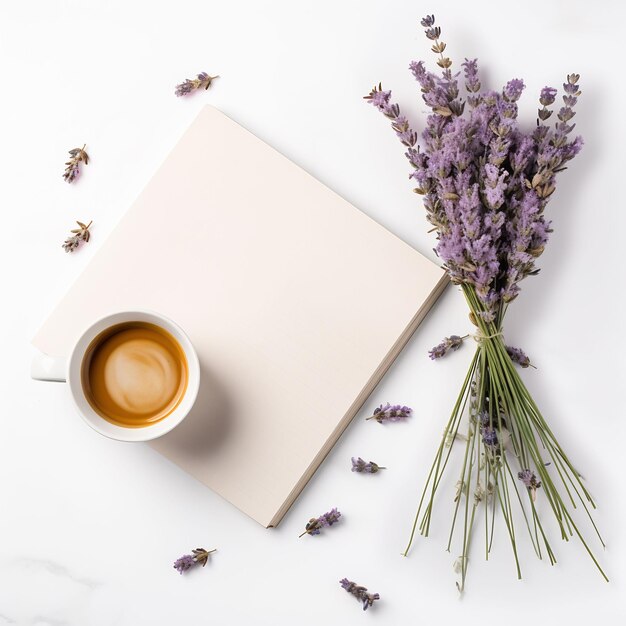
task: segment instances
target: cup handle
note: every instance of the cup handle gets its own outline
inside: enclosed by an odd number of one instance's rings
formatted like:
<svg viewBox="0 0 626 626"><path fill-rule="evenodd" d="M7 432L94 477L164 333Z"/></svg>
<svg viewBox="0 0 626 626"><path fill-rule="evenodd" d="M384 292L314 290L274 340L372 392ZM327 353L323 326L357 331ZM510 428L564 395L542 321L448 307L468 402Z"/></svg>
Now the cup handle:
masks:
<svg viewBox="0 0 626 626"><path fill-rule="evenodd" d="M58 382L66 382L67 360L65 357L55 357L42 353L34 355L31 365L31 378L35 380Z"/></svg>

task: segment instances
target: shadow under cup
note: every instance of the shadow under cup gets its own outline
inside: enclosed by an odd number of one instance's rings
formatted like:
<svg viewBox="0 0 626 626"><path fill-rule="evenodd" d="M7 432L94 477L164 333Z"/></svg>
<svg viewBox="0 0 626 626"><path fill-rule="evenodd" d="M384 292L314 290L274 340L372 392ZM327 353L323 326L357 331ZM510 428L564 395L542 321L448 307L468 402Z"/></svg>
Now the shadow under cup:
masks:
<svg viewBox="0 0 626 626"><path fill-rule="evenodd" d="M103 331L91 342L84 355L81 367L81 383L85 397L95 412L108 421L123 427L138 428L148 426L165 418L177 408L185 394L188 382L188 363L183 349L169 332L156 324L135 321L116 324Z"/></svg>

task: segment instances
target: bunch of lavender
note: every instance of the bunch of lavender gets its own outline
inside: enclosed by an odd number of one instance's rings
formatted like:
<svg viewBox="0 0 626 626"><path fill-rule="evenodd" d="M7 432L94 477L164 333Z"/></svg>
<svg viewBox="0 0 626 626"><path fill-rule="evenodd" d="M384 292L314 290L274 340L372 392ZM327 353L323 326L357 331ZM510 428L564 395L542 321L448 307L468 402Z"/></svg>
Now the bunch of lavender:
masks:
<svg viewBox="0 0 626 626"><path fill-rule="evenodd" d="M428 535L435 496L452 450L445 441L455 440L467 407L469 422L460 480L461 492L456 500L448 550L454 538L456 521L463 518L460 589L464 587L476 507L471 505L470 485L493 484L492 508L500 508L512 546L518 576L521 576L511 500L518 500L537 556L542 557L542 545L551 563L556 560L535 505L539 487L565 541L576 533L605 579L605 575L572 519L570 508L580 502L587 515L594 504L578 472L557 441L514 366L514 361L526 368L531 363L523 352L506 347L503 337L503 321L508 305L518 296L522 279L538 274L537 259L543 252L552 226L544 211L555 191L557 177L584 145L580 136L573 136L575 109L580 92L578 74L569 74L563 86L563 103L556 113L556 124L550 124L558 90L548 86L541 89L536 129L526 133L518 124L518 102L525 85L521 79L510 80L501 91L482 90L475 58L462 63L466 95L461 96L460 73L455 73L432 14L421 21L442 73L430 72L422 61L409 64L430 112L420 138L380 84L365 98L391 121L392 128L405 147L416 192L423 197L428 219L437 235L436 251L453 283L460 286L470 308L470 319L476 327L477 348L424 488L406 553L410 548L417 526L423 535ZM462 338L453 335L430 352L433 359L459 347ZM495 515L485 512L486 557L491 549ZM527 487L528 497L518 490L519 481ZM512 463L521 466L519 477L513 470Z"/></svg>
<svg viewBox="0 0 626 626"><path fill-rule="evenodd" d="M340 520L341 514L336 507L316 518L311 518L305 527L305 531L298 536L301 537L306 534L311 535L319 535L322 528L329 527Z"/></svg>

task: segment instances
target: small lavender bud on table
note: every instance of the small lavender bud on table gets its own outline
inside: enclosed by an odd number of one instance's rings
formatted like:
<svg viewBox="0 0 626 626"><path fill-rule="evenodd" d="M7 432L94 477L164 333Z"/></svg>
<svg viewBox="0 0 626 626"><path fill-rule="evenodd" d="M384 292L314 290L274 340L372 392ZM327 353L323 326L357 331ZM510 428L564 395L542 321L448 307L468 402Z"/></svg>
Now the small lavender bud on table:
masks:
<svg viewBox="0 0 626 626"><path fill-rule="evenodd" d="M77 249L82 242L89 242L91 235L89 229L92 223L91 221L87 225L77 220L78 228L71 230L72 235L66 239L62 246L66 252L72 252Z"/></svg>
<svg viewBox="0 0 626 626"><path fill-rule="evenodd" d="M373 605L374 601L381 599L378 593L370 594L367 589L368 588L358 585L344 577L340 582L340 584L344 590L351 594L361 602L364 611Z"/></svg>
<svg viewBox="0 0 626 626"><path fill-rule="evenodd" d="M532 470L528 469L524 469L518 473L518 479L526 486L532 498L534 502L536 498L536 491L541 487L541 483L538 479L536 475Z"/></svg>
<svg viewBox="0 0 626 626"><path fill-rule="evenodd" d="M371 473L369 474L377 473L378 471L386 468L375 463L371 461L366 463L361 457L351 457L352 467L350 471L360 473Z"/></svg>
<svg viewBox="0 0 626 626"><path fill-rule="evenodd" d="M174 563L173 567L181 574L186 571L197 565L205 566L209 559L210 554L211 554L217 550L215 549L207 551L203 548L198 548L191 551L194 554L186 554L178 558Z"/></svg>
<svg viewBox="0 0 626 626"><path fill-rule="evenodd" d="M82 148L75 148L69 151L70 157L69 161L65 163L66 167L63 177L66 182L71 183L77 179L80 173L80 163L83 162L86 166L89 161L89 157L85 150L86 144L84 144Z"/></svg>
<svg viewBox="0 0 626 626"><path fill-rule="evenodd" d="M306 534L311 535L319 535L322 528L331 526L340 520L341 514L335 507L329 511L316 518L311 518L307 524L306 523L305 531L298 536L301 537Z"/></svg>
<svg viewBox="0 0 626 626"><path fill-rule="evenodd" d="M462 344L467 335L463 337L455 335L451 335L450 337L446 337L441 343L433 347L429 352L429 357L434 360L444 357L450 351L456 351Z"/></svg>
<svg viewBox="0 0 626 626"><path fill-rule="evenodd" d="M379 424L387 421L398 421L404 418L411 416L413 410L407 406L397 405L391 405L387 402L386 405L382 405L375 409L373 415L366 418L366 420L375 419Z"/></svg>
<svg viewBox="0 0 626 626"><path fill-rule="evenodd" d="M196 79L187 79L182 83L178 84L175 89L175 95L179 97L188 95L194 91L203 88L207 91L214 79L218 78L218 76L210 76L207 72L202 72L197 75Z"/></svg>

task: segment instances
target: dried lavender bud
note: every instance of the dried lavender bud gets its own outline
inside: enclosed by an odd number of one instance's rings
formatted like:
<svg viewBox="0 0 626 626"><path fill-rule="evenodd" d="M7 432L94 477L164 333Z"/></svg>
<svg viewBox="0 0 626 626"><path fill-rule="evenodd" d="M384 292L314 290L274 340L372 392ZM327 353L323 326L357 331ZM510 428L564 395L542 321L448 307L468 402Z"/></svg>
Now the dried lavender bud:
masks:
<svg viewBox="0 0 626 626"><path fill-rule="evenodd" d="M85 151L86 144L84 144L82 148L75 148L69 151L70 157L71 157L69 161L65 163L66 167L63 177L66 182L71 183L77 179L80 173L80 168L79 164L83 161L86 166L89 161L88 155Z"/></svg>
<svg viewBox="0 0 626 626"><path fill-rule="evenodd" d="M364 610L366 610L373 605L374 601L381 599L378 593L368 593L367 588L359 585L345 578L339 581L343 589L357 598L362 604Z"/></svg>
<svg viewBox="0 0 626 626"><path fill-rule="evenodd" d="M91 220L87 225L79 221L77 221L79 228L69 231L74 234L66 239L62 246L66 252L72 252L78 248L81 242L88 242L90 239L90 233L89 228L92 224Z"/></svg>
<svg viewBox="0 0 626 626"><path fill-rule="evenodd" d="M211 76L205 72L201 72L196 79L186 79L183 83L176 85L175 93L177 97L185 96L201 88L208 90L213 80L219 76Z"/></svg>
<svg viewBox="0 0 626 626"><path fill-rule="evenodd" d="M406 406L398 405L391 405L387 402L386 405L382 405L375 409L373 415L366 418L366 420L375 419L379 424L387 421L398 421L411 415L413 411L412 409Z"/></svg>
<svg viewBox="0 0 626 626"><path fill-rule="evenodd" d="M380 470L386 468L375 463L371 461L370 462L366 462L360 457L357 458L353 457L351 458L352 466L351 471L359 473L376 473Z"/></svg>
<svg viewBox="0 0 626 626"><path fill-rule="evenodd" d="M450 350L455 351L461 346L463 341L467 336L462 337L455 335L451 335L450 337L446 337L441 343L433 347L429 352L429 357L434 360L444 357Z"/></svg>
<svg viewBox="0 0 626 626"><path fill-rule="evenodd" d="M507 353L513 362L519 364L523 368L527 368L532 366L529 357L521 349L510 346L506 346Z"/></svg>
<svg viewBox="0 0 626 626"><path fill-rule="evenodd" d="M541 483L538 479L534 472L529 469L524 469L518 473L518 479L526 486L530 493L533 500L533 502L536 498L536 490L541 487Z"/></svg>
<svg viewBox="0 0 626 626"><path fill-rule="evenodd" d="M313 535L319 535L322 528L331 526L340 520L341 514L335 507L328 512L316 518L311 518L306 525L305 530L299 537L301 537L306 534Z"/></svg>
<svg viewBox="0 0 626 626"><path fill-rule="evenodd" d="M197 565L201 565L204 567L208 561L210 555L217 550L215 549L208 551L203 548L199 548L192 550L193 555L186 554L177 559L174 563L173 567L181 574L184 572Z"/></svg>

